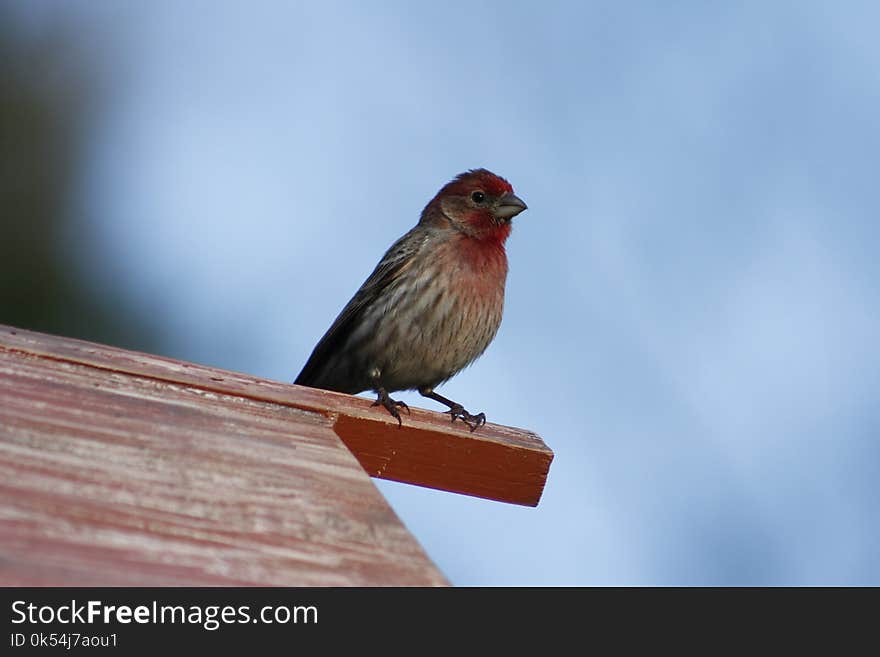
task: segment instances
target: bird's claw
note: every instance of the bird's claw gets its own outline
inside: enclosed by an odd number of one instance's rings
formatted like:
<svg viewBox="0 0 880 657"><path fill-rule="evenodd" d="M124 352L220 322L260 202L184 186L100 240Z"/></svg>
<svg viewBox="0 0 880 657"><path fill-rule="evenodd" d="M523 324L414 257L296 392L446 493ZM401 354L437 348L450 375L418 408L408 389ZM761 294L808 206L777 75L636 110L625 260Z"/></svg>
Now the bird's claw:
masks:
<svg viewBox="0 0 880 657"><path fill-rule="evenodd" d="M486 418L484 413L480 413L475 415L471 414L467 411L459 404L455 404L448 412L451 417L451 421L454 423L456 419L460 419L469 427L471 432L475 430L486 423Z"/></svg>
<svg viewBox="0 0 880 657"><path fill-rule="evenodd" d="M403 408L409 416L410 410L406 402L394 400L385 392L379 392L377 400L371 405L374 407L380 405L382 406L398 421L399 427L402 427L402 420L398 408Z"/></svg>

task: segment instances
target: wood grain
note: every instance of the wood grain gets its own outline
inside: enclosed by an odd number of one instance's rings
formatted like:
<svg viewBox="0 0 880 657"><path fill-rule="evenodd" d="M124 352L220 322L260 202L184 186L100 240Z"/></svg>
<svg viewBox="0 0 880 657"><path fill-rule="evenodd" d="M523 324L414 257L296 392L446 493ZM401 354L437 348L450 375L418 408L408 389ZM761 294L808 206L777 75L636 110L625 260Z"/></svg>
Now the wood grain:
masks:
<svg viewBox="0 0 880 657"><path fill-rule="evenodd" d="M472 433L460 422L453 424L445 414L413 408L411 415L405 415L402 429L384 409L372 407L371 401L358 397L293 385L156 356L65 338L30 332L0 325L0 347L63 362L82 364L109 372L135 375L221 394L234 395L317 413L325 417L368 473L372 476L533 507L539 503L554 454L535 433L489 423Z"/></svg>
<svg viewBox="0 0 880 657"><path fill-rule="evenodd" d="M443 585L447 582L399 520L356 460L334 433L332 414L260 398L265 388L281 394L273 385L214 370L3 327L0 331L0 585L322 585ZM132 372L141 361L148 363L152 374ZM74 356L91 353L92 364ZM193 385L205 377L213 386Z"/></svg>

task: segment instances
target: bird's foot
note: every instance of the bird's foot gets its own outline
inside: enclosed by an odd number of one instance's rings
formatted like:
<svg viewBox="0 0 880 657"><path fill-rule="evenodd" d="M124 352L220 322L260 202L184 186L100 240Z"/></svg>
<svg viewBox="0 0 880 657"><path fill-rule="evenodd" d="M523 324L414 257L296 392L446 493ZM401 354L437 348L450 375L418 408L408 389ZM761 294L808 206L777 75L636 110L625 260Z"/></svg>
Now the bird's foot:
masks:
<svg viewBox="0 0 880 657"><path fill-rule="evenodd" d="M484 413L480 413L475 415L470 413L460 404L444 397L435 392L431 387L423 387L418 389L420 394L425 397L432 399L449 407L449 413L451 417L451 421L454 423L456 419L460 419L470 428L471 432L486 423L486 417Z"/></svg>
<svg viewBox="0 0 880 657"><path fill-rule="evenodd" d="M460 419L469 427L471 432L486 423L486 417L484 413L480 413L475 415L470 413L460 404L455 403L448 412L450 414L452 422L454 423L456 419Z"/></svg>
<svg viewBox="0 0 880 657"><path fill-rule="evenodd" d="M380 389L377 393L378 395L377 400L371 405L374 406L382 405L398 422L400 427L402 427L402 420L398 408L403 408L410 415L410 411L408 405L401 401L393 400L384 389Z"/></svg>

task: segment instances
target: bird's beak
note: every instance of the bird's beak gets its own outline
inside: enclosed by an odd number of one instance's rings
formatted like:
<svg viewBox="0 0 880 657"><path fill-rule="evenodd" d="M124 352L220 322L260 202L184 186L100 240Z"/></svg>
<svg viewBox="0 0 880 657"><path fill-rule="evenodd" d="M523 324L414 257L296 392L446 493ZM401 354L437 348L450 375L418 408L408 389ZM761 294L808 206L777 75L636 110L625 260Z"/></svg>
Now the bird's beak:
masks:
<svg viewBox="0 0 880 657"><path fill-rule="evenodd" d="M512 193L507 193L500 198L494 210L494 215L499 218L504 219L510 219L527 209L527 205L518 197Z"/></svg>

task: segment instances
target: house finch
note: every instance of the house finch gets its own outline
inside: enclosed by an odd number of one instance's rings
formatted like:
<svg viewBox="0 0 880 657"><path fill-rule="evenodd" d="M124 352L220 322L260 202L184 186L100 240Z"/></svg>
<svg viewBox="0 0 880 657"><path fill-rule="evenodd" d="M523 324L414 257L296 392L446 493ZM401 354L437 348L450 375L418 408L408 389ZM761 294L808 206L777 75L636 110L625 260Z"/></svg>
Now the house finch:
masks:
<svg viewBox="0 0 880 657"><path fill-rule="evenodd" d="M418 224L390 247L379 263L321 339L294 383L352 394L372 389L379 396L373 406L381 405L403 426L398 408L409 410L405 403L391 399L389 392L416 388L420 394L448 406L453 423L458 417L473 430L485 423L485 414L470 414L462 405L433 392L435 388L478 358L494 338L502 318L507 262L504 244L511 230L511 219L527 208L506 180L486 170L478 169L462 173L442 188L423 210Z"/></svg>

